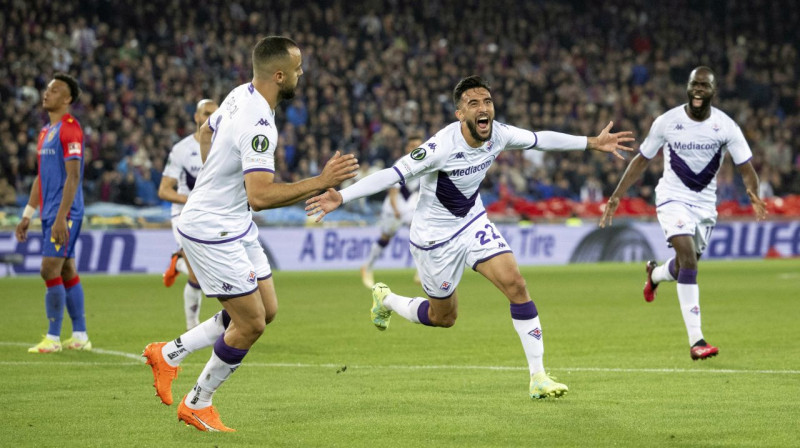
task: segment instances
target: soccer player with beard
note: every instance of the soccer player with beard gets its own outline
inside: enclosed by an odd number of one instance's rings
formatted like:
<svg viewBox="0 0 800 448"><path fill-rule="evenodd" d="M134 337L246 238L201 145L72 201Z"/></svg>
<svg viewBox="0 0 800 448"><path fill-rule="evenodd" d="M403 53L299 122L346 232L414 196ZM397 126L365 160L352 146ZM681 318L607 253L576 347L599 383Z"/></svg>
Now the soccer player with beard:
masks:
<svg viewBox="0 0 800 448"><path fill-rule="evenodd" d="M182 399L178 407L178 419L203 431L234 431L222 423L212 401L213 394L239 366L248 351L277 313L277 300L270 266L258 239L258 230L252 219L251 210L261 210L289 205L355 176L358 166L354 156L335 153L325 166L319 176L288 184L274 182L274 156L278 135L274 117L279 101L293 98L299 77L303 74L301 52L296 43L285 37L274 36L264 38L257 43L252 54L254 75L252 81L234 89L200 129L201 154L205 164L182 212L178 229L185 253L206 296L219 298L224 310L172 341L148 344L143 354L153 371L156 394L167 405L172 403L171 383L178 374L179 365L188 354L213 344L213 352L191 392Z"/></svg>
<svg viewBox="0 0 800 448"><path fill-rule="evenodd" d="M172 254L169 266L163 275L163 281L166 287L171 287L180 271L187 275L188 279L183 291L184 307L187 329L191 329L199 324L199 317L202 298L202 291L190 266L186 261L182 248L178 228L181 211L195 185L198 174L203 165L200 147L200 128L214 111L218 109L216 102L210 99L204 99L199 101L193 118L197 126L196 131L178 142L171 149L158 191L159 198L172 203L171 222L174 237L178 245L177 251Z"/></svg>
<svg viewBox="0 0 800 448"><path fill-rule="evenodd" d="M39 207L43 233L41 275L47 287L45 296L46 310L49 326L47 334L39 344L28 349L29 353L41 354L62 351L60 335L65 306L72 321L73 336L64 342L63 347L74 350L91 350L92 346L87 334L84 307L84 293L75 265L75 246L79 237L84 211L82 183L84 169L83 156L83 133L80 124L68 111L70 105L77 101L80 94L79 83L72 77L63 73L56 73L43 94L42 107L47 112L51 122L40 131L38 141L38 174L31 189L30 197L22 218L16 229L16 236L19 242L26 242L30 218Z"/></svg>
<svg viewBox="0 0 800 448"><path fill-rule="evenodd" d="M766 216L765 204L758 196L758 177L750 161L752 153L738 125L722 111L710 105L717 91L717 78L709 67L699 66L691 72L687 86L688 103L669 110L655 120L637 155L633 158L609 200L599 224L601 228L612 224L612 219L621 198L641 175L652 158L663 148L664 160L664 172L656 188L657 216L669 246L675 249L675 255L659 267L655 261L648 261L646 265L647 277L643 292L646 302L655 300L658 284L677 280L677 295L688 335L691 359L696 360L716 356L720 350L705 341L702 331L697 279L698 260L706 248L717 219L716 200L716 178L725 152L729 152L742 177L756 217L760 220Z"/></svg>
<svg viewBox="0 0 800 448"><path fill-rule="evenodd" d="M457 287L466 264L491 281L509 300L512 323L520 338L530 371L529 393L531 398L559 397L568 391L567 386L556 382L545 373L543 362L543 337L537 309L530 297L526 284L508 244L488 217L477 190L488 169L502 150L528 150L559 151L592 149L622 157L616 150L631 150L621 144L634 140L630 132L610 133L612 122L596 137L580 137L549 131L532 132L494 121L495 113L489 85L479 76L469 76L459 82L453 92L457 121L443 128L425 143L397 161L392 167L375 173L340 191L332 189L307 201L307 215L318 215L318 221L344 203L382 191L399 181L403 183L420 178L420 198L411 224L410 239L411 249L428 299L405 297L392 293L385 284L378 283L373 287L371 317L378 330L385 330L393 313L397 313L409 321L435 327L452 327L457 317Z"/></svg>

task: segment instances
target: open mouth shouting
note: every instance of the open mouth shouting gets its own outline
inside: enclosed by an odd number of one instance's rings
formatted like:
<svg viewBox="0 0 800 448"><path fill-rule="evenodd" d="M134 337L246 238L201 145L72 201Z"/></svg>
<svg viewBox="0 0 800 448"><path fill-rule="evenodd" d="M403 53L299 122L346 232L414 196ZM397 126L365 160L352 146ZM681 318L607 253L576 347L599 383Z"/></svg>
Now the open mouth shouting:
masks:
<svg viewBox="0 0 800 448"><path fill-rule="evenodd" d="M488 116L481 116L480 118L479 116L476 122L477 128L481 133L485 133L489 131L491 126L490 124L490 120Z"/></svg>

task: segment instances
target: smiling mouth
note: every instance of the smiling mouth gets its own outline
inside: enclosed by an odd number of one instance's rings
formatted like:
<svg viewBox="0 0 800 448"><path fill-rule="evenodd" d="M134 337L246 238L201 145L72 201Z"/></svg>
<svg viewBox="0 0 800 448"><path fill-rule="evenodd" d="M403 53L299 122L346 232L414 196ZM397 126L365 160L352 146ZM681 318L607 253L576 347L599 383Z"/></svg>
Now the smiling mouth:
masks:
<svg viewBox="0 0 800 448"><path fill-rule="evenodd" d="M481 117L476 121L477 127L480 130L485 131L489 129L490 122L488 117Z"/></svg>
<svg viewBox="0 0 800 448"><path fill-rule="evenodd" d="M703 106L704 99L700 96L696 95L692 97L691 102L691 106L694 108L699 108Z"/></svg>

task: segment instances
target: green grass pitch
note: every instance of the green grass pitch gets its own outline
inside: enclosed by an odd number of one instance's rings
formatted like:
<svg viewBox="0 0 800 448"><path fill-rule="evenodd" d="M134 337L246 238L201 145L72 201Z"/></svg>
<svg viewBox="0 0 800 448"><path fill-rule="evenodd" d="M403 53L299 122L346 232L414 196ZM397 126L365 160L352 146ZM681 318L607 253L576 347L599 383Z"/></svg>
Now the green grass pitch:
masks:
<svg viewBox="0 0 800 448"><path fill-rule="evenodd" d="M701 262L699 279L705 339L721 348L719 357L700 362L692 362L673 284L662 284L657 301L647 304L641 297L644 263L523 268L523 273L540 313L546 342L545 363L548 371L571 388L563 399L533 401L527 397L528 373L519 340L511 325L507 301L487 280L468 270L459 286L459 320L451 330L416 326L395 315L387 332L376 331L369 319L370 296L356 272L275 272L280 308L277 318L213 400L226 424L239 432L204 434L176 422L176 404L167 408L153 394L151 370L137 358L147 342L172 339L183 331L182 290L185 276L167 290L157 276L83 276L89 330L95 352L31 355L25 352L46 330L42 280L35 278L0 278L0 398L0 446L72 447L175 446L366 447L693 446L797 446L800 436L800 260ZM210 353L208 348L189 357L172 389L177 400L191 389ZM410 270L376 271L376 278L403 295L420 295ZM203 299L204 319L221 308L215 299ZM69 337L70 323L66 316L63 337Z"/></svg>

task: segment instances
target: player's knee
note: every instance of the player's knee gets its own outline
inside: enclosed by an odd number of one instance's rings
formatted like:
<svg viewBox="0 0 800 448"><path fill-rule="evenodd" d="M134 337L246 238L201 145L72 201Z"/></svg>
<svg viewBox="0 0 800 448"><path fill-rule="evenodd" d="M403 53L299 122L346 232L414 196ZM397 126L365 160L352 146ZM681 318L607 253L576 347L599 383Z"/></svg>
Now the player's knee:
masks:
<svg viewBox="0 0 800 448"><path fill-rule="evenodd" d="M432 324L437 327L449 328L454 326L456 322L457 316L456 312L446 314L442 315L435 315L437 314L430 315L430 319Z"/></svg>
<svg viewBox="0 0 800 448"><path fill-rule="evenodd" d="M527 285L525 279L518 273L515 275L510 275L501 280L501 284L506 295L510 298L523 298L527 297Z"/></svg>

